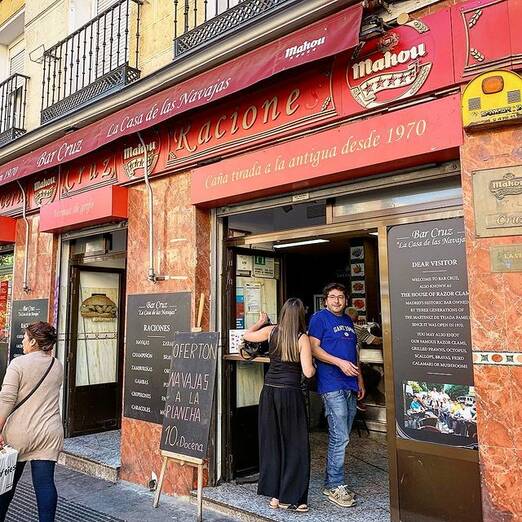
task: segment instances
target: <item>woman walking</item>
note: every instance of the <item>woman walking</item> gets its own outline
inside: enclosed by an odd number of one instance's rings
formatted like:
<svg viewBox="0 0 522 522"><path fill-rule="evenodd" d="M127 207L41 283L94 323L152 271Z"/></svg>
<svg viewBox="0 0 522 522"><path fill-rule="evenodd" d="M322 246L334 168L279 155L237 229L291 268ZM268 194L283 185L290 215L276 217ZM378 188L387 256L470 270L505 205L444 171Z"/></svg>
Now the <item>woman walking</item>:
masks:
<svg viewBox="0 0 522 522"><path fill-rule="evenodd" d="M27 461L31 462L32 480L36 495L39 517L39 522L54 522L57 502L57 493L54 481L54 470L58 455L63 446L63 429L60 416L59 403L59 393L63 378L63 368L61 363L53 357L51 352L56 341L56 332L53 326L43 321L28 325L22 342L24 355L13 359L6 371L0 395L0 446L7 444L19 451L18 460L12 489L0 496L0 522L4 521L18 481Z"/></svg>
<svg viewBox="0 0 522 522"><path fill-rule="evenodd" d="M261 314L260 320L243 335L246 341L269 341L270 364L261 394L259 408L259 441L260 471L258 487L258 494L271 497L270 507L286 509L299 512L305 512L309 510L307 503L310 471L310 454L307 418L304 398L301 386L301 373L310 379L315 373L309 340L306 334L305 313L302 301L296 298L287 299L281 311L278 325L261 327L265 322L267 314Z"/></svg>

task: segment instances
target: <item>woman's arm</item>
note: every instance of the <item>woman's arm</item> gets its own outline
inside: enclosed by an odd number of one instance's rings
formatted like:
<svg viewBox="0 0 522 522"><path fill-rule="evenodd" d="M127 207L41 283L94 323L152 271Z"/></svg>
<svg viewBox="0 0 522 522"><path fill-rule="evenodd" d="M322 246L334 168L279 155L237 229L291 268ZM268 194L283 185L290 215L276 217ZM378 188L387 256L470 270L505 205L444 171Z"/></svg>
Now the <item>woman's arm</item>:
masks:
<svg viewBox="0 0 522 522"><path fill-rule="evenodd" d="M312 352L310 342L308 335L304 334L299 337L300 361L303 373L307 378L311 378L315 374L316 370L313 364Z"/></svg>
<svg viewBox="0 0 522 522"><path fill-rule="evenodd" d="M263 327L259 330L252 331L251 329L247 329L243 335L243 339L247 341L256 342L260 342L268 340L270 336L271 331L275 328L275 325L271 325Z"/></svg>
<svg viewBox="0 0 522 522"><path fill-rule="evenodd" d="M10 364L7 369L0 393L0 433L3 429L6 421L18 400L18 393L21 379L21 375L15 364ZM4 443L3 437L0 435L0 448L3 447Z"/></svg>

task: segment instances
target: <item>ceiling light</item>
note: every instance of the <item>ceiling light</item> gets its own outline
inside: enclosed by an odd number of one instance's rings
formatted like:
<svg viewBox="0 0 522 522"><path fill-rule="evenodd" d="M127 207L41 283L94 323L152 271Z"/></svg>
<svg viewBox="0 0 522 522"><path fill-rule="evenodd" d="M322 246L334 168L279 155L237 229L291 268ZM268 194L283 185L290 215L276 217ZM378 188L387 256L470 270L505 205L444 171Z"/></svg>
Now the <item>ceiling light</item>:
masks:
<svg viewBox="0 0 522 522"><path fill-rule="evenodd" d="M275 244L272 246L276 249L281 248L285 248L299 246L308 245L312 244L325 243L329 242L329 240L323 239L313 239L309 240L306 240L289 243L285 243Z"/></svg>
<svg viewBox="0 0 522 522"><path fill-rule="evenodd" d="M374 236L378 236L378 232L369 232L369 234Z"/></svg>

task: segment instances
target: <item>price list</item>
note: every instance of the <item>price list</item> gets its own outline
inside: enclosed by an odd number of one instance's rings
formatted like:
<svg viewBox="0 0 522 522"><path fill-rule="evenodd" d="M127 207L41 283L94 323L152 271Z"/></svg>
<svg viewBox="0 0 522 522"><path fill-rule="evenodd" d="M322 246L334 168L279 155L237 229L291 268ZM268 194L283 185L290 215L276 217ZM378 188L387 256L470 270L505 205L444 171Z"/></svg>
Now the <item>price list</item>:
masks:
<svg viewBox="0 0 522 522"><path fill-rule="evenodd" d="M163 410L166 399L171 355L174 342L174 336L177 332L190 330L190 317L191 295L188 291L179 293L129 295L127 305L127 325L125 371L124 414L127 417L160 424L163 422Z"/></svg>

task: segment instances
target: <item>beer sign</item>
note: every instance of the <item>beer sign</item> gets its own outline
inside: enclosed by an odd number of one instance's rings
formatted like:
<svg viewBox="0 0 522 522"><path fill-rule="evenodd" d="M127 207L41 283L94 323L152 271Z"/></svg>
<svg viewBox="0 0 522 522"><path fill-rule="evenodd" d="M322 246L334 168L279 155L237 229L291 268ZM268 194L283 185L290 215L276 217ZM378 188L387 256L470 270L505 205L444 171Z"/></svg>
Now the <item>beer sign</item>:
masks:
<svg viewBox="0 0 522 522"><path fill-rule="evenodd" d="M419 20L412 20L377 37L363 42L352 52L342 68L345 104L345 113L350 114L387 105L432 91L446 85L453 83L454 77L452 63L451 40L440 36L450 32L450 16L448 11L443 11Z"/></svg>

